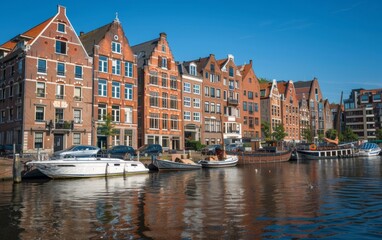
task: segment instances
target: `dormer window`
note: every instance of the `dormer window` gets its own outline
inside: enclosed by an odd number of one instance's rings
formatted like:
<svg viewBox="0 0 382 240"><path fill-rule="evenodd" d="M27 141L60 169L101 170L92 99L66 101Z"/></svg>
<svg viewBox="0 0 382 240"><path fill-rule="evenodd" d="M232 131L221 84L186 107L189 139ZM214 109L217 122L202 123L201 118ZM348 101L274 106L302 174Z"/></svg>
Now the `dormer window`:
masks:
<svg viewBox="0 0 382 240"><path fill-rule="evenodd" d="M190 75L196 76L197 74L197 69L195 65L190 65L189 69L190 67L189 71L190 69Z"/></svg>
<svg viewBox="0 0 382 240"><path fill-rule="evenodd" d="M121 44L117 42L112 42L112 52L119 53L121 53Z"/></svg>
<svg viewBox="0 0 382 240"><path fill-rule="evenodd" d="M65 24L61 23L58 23L57 27L57 31L63 33L67 32L65 30Z"/></svg>

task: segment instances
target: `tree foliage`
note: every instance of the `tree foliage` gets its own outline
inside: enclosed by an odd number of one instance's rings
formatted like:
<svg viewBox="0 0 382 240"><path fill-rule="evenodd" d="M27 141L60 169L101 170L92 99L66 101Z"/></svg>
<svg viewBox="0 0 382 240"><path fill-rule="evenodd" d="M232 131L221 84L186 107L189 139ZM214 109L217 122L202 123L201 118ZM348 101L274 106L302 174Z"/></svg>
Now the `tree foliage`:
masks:
<svg viewBox="0 0 382 240"><path fill-rule="evenodd" d="M278 124L275 128L273 134L272 132L272 136L276 141L280 141L284 140L284 139L288 134L286 133L282 124Z"/></svg>
<svg viewBox="0 0 382 240"><path fill-rule="evenodd" d="M376 136L377 140L382 140L382 129L381 128L376 131Z"/></svg>
<svg viewBox="0 0 382 240"><path fill-rule="evenodd" d="M333 129L328 129L325 134L326 138L332 139L333 141L337 136L337 130Z"/></svg>
<svg viewBox="0 0 382 240"><path fill-rule="evenodd" d="M313 136L312 132L310 128L306 128L308 129L304 129L302 133L302 135L303 139L304 139L308 142L310 143L313 142Z"/></svg>
<svg viewBox="0 0 382 240"><path fill-rule="evenodd" d="M357 141L358 139L358 135L354 133L352 129L350 127L346 127L344 131L340 137L342 137L341 141L348 142Z"/></svg>
<svg viewBox="0 0 382 240"><path fill-rule="evenodd" d="M109 146L109 140L110 136L113 136L117 134L117 130L115 128L112 120L112 116L110 114L106 114L108 115L104 116L105 121L99 125L100 133L102 135L108 136L107 137L107 142L108 140L107 146Z"/></svg>
<svg viewBox="0 0 382 240"><path fill-rule="evenodd" d="M271 135L270 126L269 122L263 121L261 123L262 136L264 136L264 138L266 141L270 141L271 139Z"/></svg>
<svg viewBox="0 0 382 240"><path fill-rule="evenodd" d="M258 78L259 83L268 83L273 82L269 79L265 78Z"/></svg>

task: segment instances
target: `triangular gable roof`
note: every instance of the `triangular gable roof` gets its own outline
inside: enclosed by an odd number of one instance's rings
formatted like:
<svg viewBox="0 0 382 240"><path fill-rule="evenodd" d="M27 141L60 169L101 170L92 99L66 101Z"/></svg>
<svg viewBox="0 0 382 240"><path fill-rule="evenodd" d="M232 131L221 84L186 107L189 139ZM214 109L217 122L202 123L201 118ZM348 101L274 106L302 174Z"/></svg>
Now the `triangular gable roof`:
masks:
<svg viewBox="0 0 382 240"><path fill-rule="evenodd" d="M79 37L85 49L90 56L92 56L94 53L94 45L96 45L103 39L110 28L112 24L112 22L101 27L84 34L80 35Z"/></svg>
<svg viewBox="0 0 382 240"><path fill-rule="evenodd" d="M55 17L51 17L43 22L28 30L22 34L20 34L3 44L1 46L0 44L0 49L4 49L10 51L12 51L16 45L18 40L21 38L25 38L28 39L28 44L32 42L35 38L41 34L41 33L47 26L52 20Z"/></svg>
<svg viewBox="0 0 382 240"><path fill-rule="evenodd" d="M144 66L145 60L149 59L151 57L152 53L157 45L160 39L161 38L158 38L145 42L139 44L131 47L133 51L137 56L138 62L138 68L140 68Z"/></svg>

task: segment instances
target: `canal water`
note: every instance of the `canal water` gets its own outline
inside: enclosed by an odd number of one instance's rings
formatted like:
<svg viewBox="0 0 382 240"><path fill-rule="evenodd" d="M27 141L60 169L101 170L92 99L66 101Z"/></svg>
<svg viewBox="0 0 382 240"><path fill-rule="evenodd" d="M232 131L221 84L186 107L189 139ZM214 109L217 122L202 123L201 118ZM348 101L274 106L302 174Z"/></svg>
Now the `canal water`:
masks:
<svg viewBox="0 0 382 240"><path fill-rule="evenodd" d="M382 163L380 157L368 159L350 159L303 161L243 166L218 169L207 169L179 172L159 172L121 177L69 180L35 180L14 184L8 181L0 182L0 239L202 239L382 239Z"/></svg>

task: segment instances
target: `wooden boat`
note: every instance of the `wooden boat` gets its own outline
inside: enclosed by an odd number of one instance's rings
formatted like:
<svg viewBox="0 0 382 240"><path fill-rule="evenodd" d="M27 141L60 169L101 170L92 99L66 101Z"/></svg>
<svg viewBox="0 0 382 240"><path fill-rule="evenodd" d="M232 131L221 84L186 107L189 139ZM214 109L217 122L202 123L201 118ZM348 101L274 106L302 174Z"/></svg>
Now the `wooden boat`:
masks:
<svg viewBox="0 0 382 240"><path fill-rule="evenodd" d="M55 160L37 161L31 161L27 163L27 167L37 168L41 172L47 176L54 179L59 178L76 178L97 177L119 175L141 173L146 173L150 170L144 166L144 164L138 161L126 161L121 159L115 158L110 158L88 157L81 158L71 157L72 158L59 159Z"/></svg>
<svg viewBox="0 0 382 240"><path fill-rule="evenodd" d="M363 143L358 149L359 150L357 154L357 155L361 157L365 157L378 156L380 154L381 150L381 149L378 145L374 143L370 143L366 142L367 143Z"/></svg>
<svg viewBox="0 0 382 240"><path fill-rule="evenodd" d="M214 168L229 167L236 166L238 162L238 157L234 155L227 155L226 157L220 160L214 157L210 157L206 159L198 161L198 163L202 165L203 168Z"/></svg>
<svg viewBox="0 0 382 240"><path fill-rule="evenodd" d="M277 151L271 152L263 150L257 150L259 151L251 152L247 152L237 155L238 157L238 165L252 164L261 163L285 162L290 160L292 151L291 150L283 151Z"/></svg>
<svg viewBox="0 0 382 240"><path fill-rule="evenodd" d="M188 159L186 159L176 158L174 161L165 159L159 159L156 157L154 157L153 160L153 164L160 170L190 170L201 169L202 165L194 162L192 160Z"/></svg>

